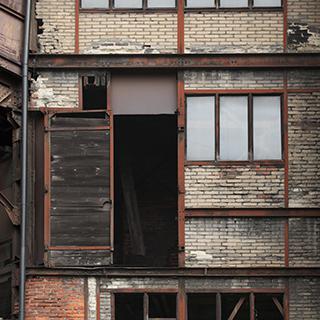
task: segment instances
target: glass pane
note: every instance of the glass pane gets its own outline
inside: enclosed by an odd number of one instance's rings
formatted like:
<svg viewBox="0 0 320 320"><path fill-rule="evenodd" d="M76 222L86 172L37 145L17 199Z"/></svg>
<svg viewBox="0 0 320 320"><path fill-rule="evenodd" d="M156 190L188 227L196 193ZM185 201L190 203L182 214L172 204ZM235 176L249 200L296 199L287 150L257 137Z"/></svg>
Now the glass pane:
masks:
<svg viewBox="0 0 320 320"><path fill-rule="evenodd" d="M188 97L187 100L187 160L214 160L215 148L215 125L214 127L215 119L215 97Z"/></svg>
<svg viewBox="0 0 320 320"><path fill-rule="evenodd" d="M215 1L213 0L187 0L186 3L186 7L193 8L200 8L211 7L215 7Z"/></svg>
<svg viewBox="0 0 320 320"><path fill-rule="evenodd" d="M248 0L220 0L220 7L230 8L235 7L248 7Z"/></svg>
<svg viewBox="0 0 320 320"><path fill-rule="evenodd" d="M257 7L281 7L282 3L281 5L281 0L254 0L254 6Z"/></svg>
<svg viewBox="0 0 320 320"><path fill-rule="evenodd" d="M114 3L115 8L142 8L142 0L115 0Z"/></svg>
<svg viewBox="0 0 320 320"><path fill-rule="evenodd" d="M81 8L108 8L109 6L108 7L109 0L81 0Z"/></svg>
<svg viewBox="0 0 320 320"><path fill-rule="evenodd" d="M176 0L148 0L148 7L151 8L175 8L176 4Z"/></svg>
<svg viewBox="0 0 320 320"><path fill-rule="evenodd" d="M280 96L262 96L253 98L253 127L254 135L253 139L254 147L254 159L258 160L267 159L282 159L281 132L281 100Z"/></svg>
<svg viewBox="0 0 320 320"><path fill-rule="evenodd" d="M220 160L248 160L248 107L247 109L248 101L247 96L220 97Z"/></svg>

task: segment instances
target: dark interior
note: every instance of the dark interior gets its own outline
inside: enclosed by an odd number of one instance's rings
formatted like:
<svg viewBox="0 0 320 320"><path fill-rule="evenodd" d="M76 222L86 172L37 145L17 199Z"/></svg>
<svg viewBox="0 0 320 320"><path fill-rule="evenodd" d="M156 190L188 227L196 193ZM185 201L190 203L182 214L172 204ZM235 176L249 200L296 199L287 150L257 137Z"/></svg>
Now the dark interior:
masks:
<svg viewBox="0 0 320 320"><path fill-rule="evenodd" d="M105 81L105 77L93 76L87 76L83 78L83 88L82 92L83 106L83 110L107 110L107 91Z"/></svg>
<svg viewBox="0 0 320 320"><path fill-rule="evenodd" d="M142 320L144 319L143 310L143 301L144 295L140 293L136 294L119 293L115 295L115 320Z"/></svg>
<svg viewBox="0 0 320 320"><path fill-rule="evenodd" d="M188 320L215 320L216 318L216 294L208 293L209 294L204 293L200 293L198 294L188 294L187 298L188 300L187 308L188 310Z"/></svg>
<svg viewBox="0 0 320 320"><path fill-rule="evenodd" d="M149 294L149 318L176 318L176 294Z"/></svg>
<svg viewBox="0 0 320 320"><path fill-rule="evenodd" d="M283 295L281 294L255 294L255 313L256 319L263 320L280 320L284 319L281 313L274 302L273 299L274 297L281 305L282 308L283 306Z"/></svg>
<svg viewBox="0 0 320 320"><path fill-rule="evenodd" d="M115 178L115 247L114 263L119 265L161 267L177 265L177 138L177 121L175 115L136 115L124 116L115 116L114 124Z"/></svg>
<svg viewBox="0 0 320 320"><path fill-rule="evenodd" d="M223 294L221 295L222 307L222 320L226 320L229 318L235 307L241 298L245 297L245 300L241 306L234 319L235 320L248 320L250 316L250 307L249 296L244 294Z"/></svg>

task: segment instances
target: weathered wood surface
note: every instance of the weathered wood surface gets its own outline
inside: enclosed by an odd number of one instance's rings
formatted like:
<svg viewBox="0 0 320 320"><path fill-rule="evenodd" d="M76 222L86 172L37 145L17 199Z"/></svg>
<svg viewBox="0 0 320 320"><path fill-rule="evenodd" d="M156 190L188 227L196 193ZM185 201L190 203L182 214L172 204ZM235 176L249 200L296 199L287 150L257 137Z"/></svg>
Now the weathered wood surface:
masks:
<svg viewBox="0 0 320 320"><path fill-rule="evenodd" d="M109 131L74 131L51 132L51 212L50 216L51 238L51 245L56 246L110 246L110 211L111 207L110 200L110 146ZM93 125L106 125L106 120L102 119L57 118L52 123L52 127L88 127Z"/></svg>

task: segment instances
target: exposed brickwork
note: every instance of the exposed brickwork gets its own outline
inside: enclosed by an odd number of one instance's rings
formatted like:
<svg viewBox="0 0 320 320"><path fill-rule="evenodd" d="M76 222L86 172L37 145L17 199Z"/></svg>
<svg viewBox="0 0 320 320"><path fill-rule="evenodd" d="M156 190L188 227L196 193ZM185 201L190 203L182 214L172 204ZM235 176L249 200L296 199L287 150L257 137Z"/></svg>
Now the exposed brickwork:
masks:
<svg viewBox="0 0 320 320"><path fill-rule="evenodd" d="M230 288L234 289L249 288L285 288L285 283L284 279L278 278L239 278L233 277L235 278L229 278L201 279L186 279L186 290L197 289L202 288L215 290L218 288Z"/></svg>
<svg viewBox="0 0 320 320"><path fill-rule="evenodd" d="M290 296L289 311L289 320L319 320L320 312L320 278L290 278L289 283L290 287L289 298Z"/></svg>
<svg viewBox="0 0 320 320"><path fill-rule="evenodd" d="M318 70L295 70L291 71L288 71L288 88L320 88L320 71Z"/></svg>
<svg viewBox="0 0 320 320"><path fill-rule="evenodd" d="M229 70L219 71L187 71L184 73L185 89L276 89L283 88L283 73L276 71L227 71Z"/></svg>
<svg viewBox="0 0 320 320"><path fill-rule="evenodd" d="M187 13L185 16L185 52L198 53L208 52L212 53L221 52L235 52L239 53L250 52L281 52L283 49L283 16L282 12L221 12L199 12Z"/></svg>
<svg viewBox="0 0 320 320"><path fill-rule="evenodd" d="M157 278L133 278L129 279L125 278L116 278L112 279L101 279L100 292L100 306L101 304L100 313L100 320L111 320L111 294L110 290L115 289L162 289L178 289L178 280L170 278L161 279Z"/></svg>
<svg viewBox="0 0 320 320"><path fill-rule="evenodd" d="M317 0L288 0L288 47L290 51L320 51L320 2Z"/></svg>
<svg viewBox="0 0 320 320"><path fill-rule="evenodd" d="M186 267L240 267L263 266L284 266L284 220L280 219L261 219L239 218L235 219L223 218L195 218L186 220L185 232L186 234Z"/></svg>
<svg viewBox="0 0 320 320"><path fill-rule="evenodd" d="M79 101L79 77L78 73L74 72L41 72L41 73L36 80L33 80L31 88L31 106L34 107L72 107L70 108L78 107Z"/></svg>
<svg viewBox="0 0 320 320"><path fill-rule="evenodd" d="M320 134L319 130L320 122L320 93L314 93L312 94L290 94L288 103L289 113L289 203L290 207L320 207Z"/></svg>
<svg viewBox="0 0 320 320"><path fill-rule="evenodd" d="M289 258L290 266L299 267L320 267L320 218L293 218L289 220Z"/></svg>
<svg viewBox="0 0 320 320"><path fill-rule="evenodd" d="M260 165L255 165L241 166L237 165L229 166L218 166L210 165L202 166L196 165L185 167L185 186L186 190L185 199L186 208L247 208L252 207L259 208L268 207L270 208L283 207L284 203L284 172L283 168L279 168Z"/></svg>
<svg viewBox="0 0 320 320"><path fill-rule="evenodd" d="M75 1L63 0L58 0L54 1L48 0L37 0L36 7L36 18L39 20L42 33L38 34L39 50L42 53L71 53L75 51ZM43 24L41 27L41 21Z"/></svg>
<svg viewBox="0 0 320 320"><path fill-rule="evenodd" d="M108 13L95 14L89 13L80 13L80 30L79 28L80 51L87 53L175 53L177 50L177 14L173 13Z"/></svg>
<svg viewBox="0 0 320 320"><path fill-rule="evenodd" d="M50 277L36 277L28 279L26 285L26 320L40 320L63 319L72 319L77 320L84 319L85 312L84 311L84 283L83 279L76 277Z"/></svg>

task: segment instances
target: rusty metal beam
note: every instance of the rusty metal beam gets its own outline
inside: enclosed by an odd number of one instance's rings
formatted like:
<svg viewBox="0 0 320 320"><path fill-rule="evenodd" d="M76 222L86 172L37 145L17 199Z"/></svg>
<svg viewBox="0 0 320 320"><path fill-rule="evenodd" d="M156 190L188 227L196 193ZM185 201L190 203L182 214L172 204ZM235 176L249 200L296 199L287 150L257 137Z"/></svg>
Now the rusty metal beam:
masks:
<svg viewBox="0 0 320 320"><path fill-rule="evenodd" d="M2 205L8 217L13 225L19 225L20 223L20 219L19 212L18 208L13 205L7 198L4 194L0 192L0 205Z"/></svg>
<svg viewBox="0 0 320 320"><path fill-rule="evenodd" d="M36 54L30 55L30 68L41 69L92 69L146 69L150 68L165 69L223 69L264 68L286 69L287 68L320 68L320 53L275 53L271 54L130 54L111 54L105 55L83 54L79 55L75 54L51 54L47 55L41 54Z"/></svg>
<svg viewBox="0 0 320 320"><path fill-rule="evenodd" d="M286 217L290 218L297 217L312 217L316 218L320 217L320 209L302 208L296 208L292 209L284 208L276 208L278 209L272 208L274 209L185 209L185 216L188 218L219 217L254 217L258 218L271 217Z"/></svg>
<svg viewBox="0 0 320 320"><path fill-rule="evenodd" d="M304 277L309 276L316 277L320 277L320 268L297 268L291 267L247 268L133 268L121 268L105 267L87 268L83 267L77 268L50 268L41 267L37 268L29 268L27 272L28 275L57 276L63 275L78 276L93 276L128 277L187 277L198 278L231 277L282 277Z"/></svg>

